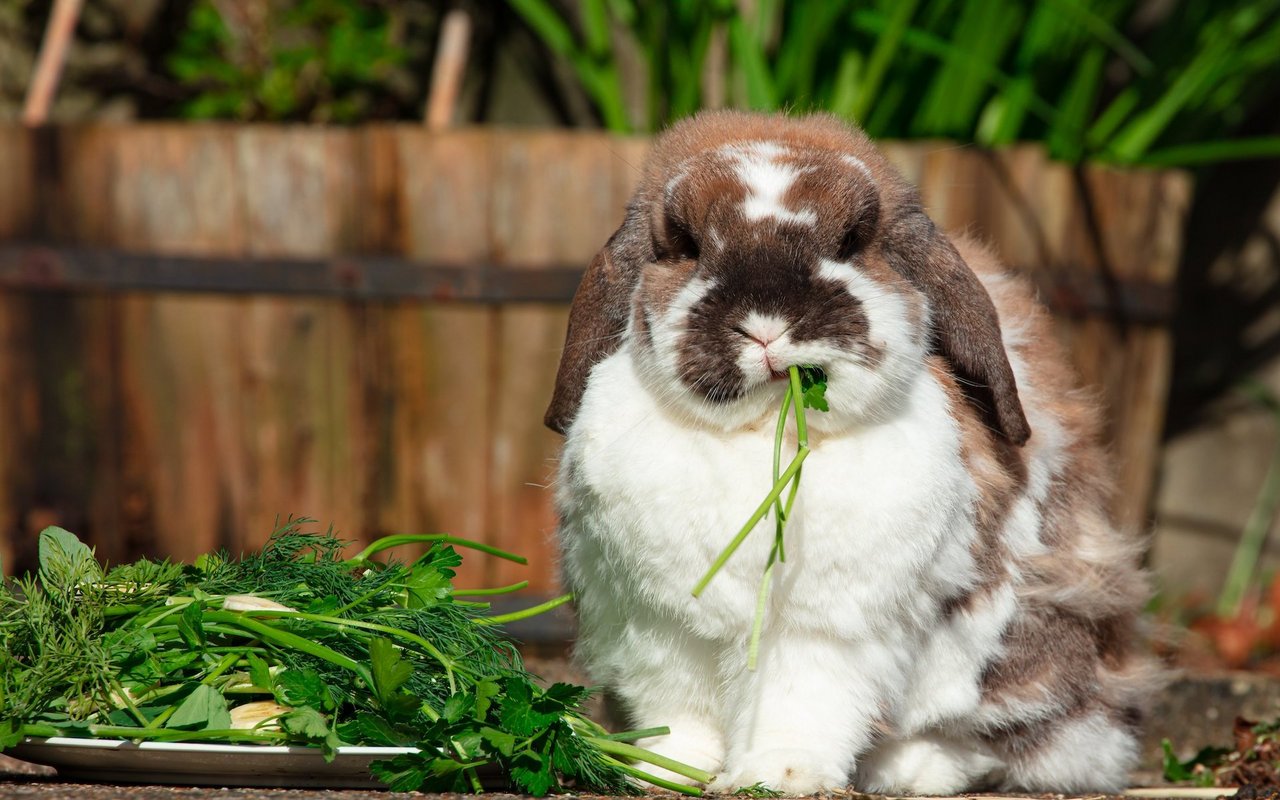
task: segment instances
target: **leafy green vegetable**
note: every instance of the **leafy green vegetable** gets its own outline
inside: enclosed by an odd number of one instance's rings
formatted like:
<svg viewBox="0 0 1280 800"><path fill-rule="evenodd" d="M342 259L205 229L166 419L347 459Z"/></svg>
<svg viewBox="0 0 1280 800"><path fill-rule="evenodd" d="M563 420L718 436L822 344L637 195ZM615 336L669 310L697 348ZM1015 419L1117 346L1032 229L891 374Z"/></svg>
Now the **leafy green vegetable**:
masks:
<svg viewBox="0 0 1280 800"><path fill-rule="evenodd" d="M1188 760L1183 761L1178 758L1169 739L1162 739L1163 759L1163 776L1166 781L1177 783L1182 782L1192 782L1198 786L1208 787L1214 784L1214 768L1222 762L1222 758L1230 752L1228 749L1210 746L1203 748Z"/></svg>
<svg viewBox="0 0 1280 800"><path fill-rule="evenodd" d="M191 740L312 746L331 757L342 744L417 747L417 752L373 764L373 774L397 791L481 792L480 769L501 777L509 788L538 796L567 787L609 794L637 794L636 776L666 786L631 763L648 761L705 784L713 776L617 741L579 712L589 690L563 684L540 689L498 627L503 621L564 602L568 597L505 617L484 617L485 604L456 600L452 584L461 545L523 561L493 548L442 535L399 535L379 540L349 560L336 536L303 531L306 520L290 520L258 552L235 559L226 553L205 555L190 567L146 560L105 570L73 534L53 527L40 535L40 571L0 588L0 751L29 737L74 736L169 741ZM427 544L425 553L409 562L372 558L390 546Z"/></svg>
<svg viewBox="0 0 1280 800"><path fill-rule="evenodd" d="M775 537L761 582L748 647L748 668L754 670L757 663L759 644L775 563L785 562L784 529L799 487L802 464L810 452L805 407L825 412L829 410L825 397L827 377L820 367L791 365L789 369L789 384L783 398L775 431L773 467L774 484L771 490L693 589L692 595L697 598L749 534L773 507L775 518ZM793 410L797 439L796 454L785 470L780 471L782 446L785 436L788 414ZM786 501L782 501L782 494L790 487Z"/></svg>

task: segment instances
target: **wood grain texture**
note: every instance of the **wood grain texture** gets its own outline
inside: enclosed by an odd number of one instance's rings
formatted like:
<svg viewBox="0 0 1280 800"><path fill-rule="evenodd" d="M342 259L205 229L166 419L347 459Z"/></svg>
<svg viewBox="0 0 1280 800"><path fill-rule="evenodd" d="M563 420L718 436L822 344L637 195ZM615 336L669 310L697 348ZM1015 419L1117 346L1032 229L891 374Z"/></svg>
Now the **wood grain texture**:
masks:
<svg viewBox="0 0 1280 800"><path fill-rule="evenodd" d="M30 406L34 385L26 374L27 361L21 348L19 333L25 313L25 299L19 295L0 293L0 386L6 387L0 394L0 574L11 574L18 544L23 502L17 485L23 480L21 464L32 422L23 411ZM28 131L15 127L0 127L0 239L31 235L36 209L33 143Z"/></svg>
<svg viewBox="0 0 1280 800"><path fill-rule="evenodd" d="M41 524L54 520L80 528L112 558L154 553L188 559L209 549L256 547L282 516L304 513L360 542L390 532L447 532L502 546L530 557L528 569L478 556L468 558L459 580L465 587L531 580L531 592L556 592L550 487L560 440L540 425L564 337L565 304L492 306L393 301L127 293L114 294L0 293L0 381L12 389L0 394L0 554L8 571ZM513 271L586 263L618 225L650 141L586 133L467 130L433 134L416 127L382 126L342 129L147 124L26 131L0 125L0 236L163 254L296 257L390 254L466 269L485 262ZM890 158L921 188L928 210L944 227L974 232L1048 288L1068 269L1172 285L1190 187L1185 175L1089 169L1084 175L1088 204L1073 171L1025 145L995 155L938 142L886 145ZM1162 326L1120 324L1108 315L1060 318L1078 368L1111 410L1109 433L1120 462L1120 519L1138 528L1145 520L1169 374L1169 334ZM1096 238L1086 222L1089 206L1098 225Z"/></svg>
<svg viewBox="0 0 1280 800"><path fill-rule="evenodd" d="M494 542L489 463L495 389L494 311L486 307L391 305L373 324L386 332L375 333L383 362L380 395L386 457L392 471L378 503L378 527L387 531L446 532L487 543ZM452 132L433 135L419 129L398 129L396 142L401 180L400 211L403 221L403 251L408 255L461 266L493 256L488 236L493 174L491 135L484 132ZM466 559L457 579L462 586L490 585L497 566L492 558L474 555Z"/></svg>

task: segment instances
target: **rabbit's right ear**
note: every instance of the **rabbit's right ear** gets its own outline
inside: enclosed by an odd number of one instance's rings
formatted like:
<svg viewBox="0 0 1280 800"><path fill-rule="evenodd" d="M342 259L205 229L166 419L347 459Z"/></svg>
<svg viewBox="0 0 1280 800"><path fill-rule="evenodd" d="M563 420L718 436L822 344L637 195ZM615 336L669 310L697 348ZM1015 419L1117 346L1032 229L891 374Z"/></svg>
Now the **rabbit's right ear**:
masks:
<svg viewBox="0 0 1280 800"><path fill-rule="evenodd" d="M628 224L624 223L589 265L575 293L570 310L567 333L551 401L544 418L545 425L563 435L578 412L591 369L617 349L626 325L636 272L618 245L627 238Z"/></svg>

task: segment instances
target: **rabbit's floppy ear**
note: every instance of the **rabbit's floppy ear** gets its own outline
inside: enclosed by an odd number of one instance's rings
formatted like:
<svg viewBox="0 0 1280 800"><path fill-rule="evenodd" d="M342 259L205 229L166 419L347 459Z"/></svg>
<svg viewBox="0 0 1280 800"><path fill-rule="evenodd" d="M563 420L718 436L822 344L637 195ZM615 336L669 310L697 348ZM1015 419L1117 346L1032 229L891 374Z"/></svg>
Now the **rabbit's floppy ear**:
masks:
<svg viewBox="0 0 1280 800"><path fill-rule="evenodd" d="M633 252L637 243L647 240L647 231L642 234L634 229L643 223L643 216L631 212L622 226L594 258L585 272L572 300L566 337L551 401L544 417L545 425L563 435L578 412L592 367L616 351L625 328L638 269Z"/></svg>
<svg viewBox="0 0 1280 800"><path fill-rule="evenodd" d="M997 430L1012 444L1023 445L1030 438L1031 430L1019 399L1015 378L1003 345L997 312L987 292L951 242L922 211L902 219L885 238L887 255L893 267L927 297L931 310L932 348L950 362L964 390L979 406L991 427Z"/></svg>

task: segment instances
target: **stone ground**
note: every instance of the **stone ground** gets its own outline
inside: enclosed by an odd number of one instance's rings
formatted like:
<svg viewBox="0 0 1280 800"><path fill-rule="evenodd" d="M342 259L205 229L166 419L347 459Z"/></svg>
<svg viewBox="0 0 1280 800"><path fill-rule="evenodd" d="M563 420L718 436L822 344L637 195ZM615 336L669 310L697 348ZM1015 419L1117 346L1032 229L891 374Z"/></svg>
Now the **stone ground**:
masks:
<svg viewBox="0 0 1280 800"><path fill-rule="evenodd" d="M1169 737L1181 751L1193 752L1204 744L1230 742L1232 722L1238 714L1256 720L1280 718L1280 681L1249 674L1183 679L1173 684L1158 707L1153 710L1145 751L1143 771L1135 775L1134 786L1159 786L1160 740ZM386 791L198 788L180 786L83 784L58 781L52 770L0 756L0 798L29 798L33 800L126 800L299 800L386 800ZM529 667L549 681L582 680L559 660L529 658ZM829 796L834 800L859 800L864 796L852 793ZM1059 795L1023 796L1047 800L1077 800ZM1157 797L1179 796L1177 789L1158 789ZM490 800L515 800L519 795L489 794ZM452 800L460 795L418 795L436 800ZM1004 800L997 795L965 795L986 800ZM1089 795L1086 800L1108 800L1106 795ZM1200 792L1199 797L1212 798L1216 794Z"/></svg>

